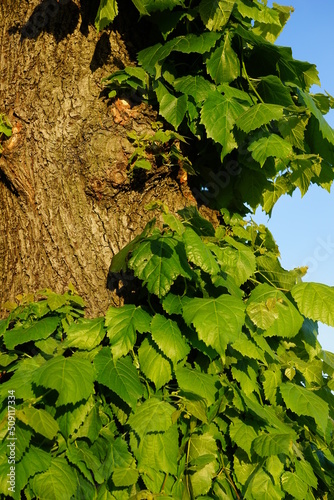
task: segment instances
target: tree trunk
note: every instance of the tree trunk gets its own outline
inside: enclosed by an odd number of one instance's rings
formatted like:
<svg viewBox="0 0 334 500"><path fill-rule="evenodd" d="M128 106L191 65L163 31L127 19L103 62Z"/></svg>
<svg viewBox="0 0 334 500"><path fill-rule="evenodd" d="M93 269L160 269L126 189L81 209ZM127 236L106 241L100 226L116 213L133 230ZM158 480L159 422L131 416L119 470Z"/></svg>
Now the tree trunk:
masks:
<svg viewBox="0 0 334 500"><path fill-rule="evenodd" d="M155 119L153 112L143 104L131 105L119 99L112 103L103 96L101 78L130 62L128 51L120 33L116 31L98 34L93 25L98 3L91 0L81 1L62 0L30 1L0 0L0 113L8 114L13 126L13 136L3 143L3 151L0 157L0 301L13 300L20 294L35 292L46 287L60 293L66 291L70 282L87 302L89 315L102 314L112 301L111 291L107 289L107 276L112 256L139 232L153 215L144 208L153 199L162 199L173 211L187 204L177 181L165 170L157 167L148 175L139 176L135 183L127 174L128 160L132 147L127 137L129 130L147 131Z"/></svg>

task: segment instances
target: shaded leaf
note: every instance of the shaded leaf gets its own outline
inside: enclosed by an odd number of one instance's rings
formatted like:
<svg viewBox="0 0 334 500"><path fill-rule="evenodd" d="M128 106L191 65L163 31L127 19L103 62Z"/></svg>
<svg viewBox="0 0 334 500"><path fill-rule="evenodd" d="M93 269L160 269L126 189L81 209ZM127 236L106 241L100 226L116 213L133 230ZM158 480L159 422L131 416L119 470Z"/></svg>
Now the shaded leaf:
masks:
<svg viewBox="0 0 334 500"><path fill-rule="evenodd" d="M181 123L184 117L187 110L187 98L185 94L180 97L176 97L170 93L168 91L164 85L160 82L158 82L158 86L155 90L159 103L159 111L160 115L164 117L176 130Z"/></svg>
<svg viewBox="0 0 334 500"><path fill-rule="evenodd" d="M136 408L133 414L129 418L127 423L132 427L141 439L148 433L157 432L163 432L168 430L173 423L172 418L175 408L168 403L152 397L148 399L142 404Z"/></svg>
<svg viewBox="0 0 334 500"><path fill-rule="evenodd" d="M283 107L278 105L261 103L253 106L241 115L236 122L236 125L243 131L247 133L257 129L266 124L268 124L272 121L281 119L283 115Z"/></svg>
<svg viewBox="0 0 334 500"><path fill-rule="evenodd" d="M208 96L215 88L213 84L203 77L198 75L192 76L193 75L188 75L177 79L174 82L174 87L177 92L181 92L185 94L193 97L197 103L204 101Z"/></svg>
<svg viewBox="0 0 334 500"><path fill-rule="evenodd" d="M180 389L186 393L196 394L205 399L209 406L215 402L215 398L218 388L218 377L204 373L202 373L196 370L185 367L177 367L175 370L176 378Z"/></svg>
<svg viewBox="0 0 334 500"><path fill-rule="evenodd" d="M225 35L223 43L218 46L207 61L206 64L208 73L216 84L229 83L235 80L240 74L240 62L238 56L234 51L231 44L232 38L231 32L227 31Z"/></svg>
<svg viewBox="0 0 334 500"><path fill-rule="evenodd" d="M106 347L102 349L94 359L94 363L97 373L97 381L106 386L114 392L131 407L134 408L138 400L142 395L143 389L139 379L137 371L133 365L130 356L114 361L111 355L110 349Z"/></svg>
<svg viewBox="0 0 334 500"><path fill-rule="evenodd" d="M209 31L218 31L222 29L227 23L232 12L235 2L231 0L201 0L199 7L199 12L203 23Z"/></svg>
<svg viewBox="0 0 334 500"><path fill-rule="evenodd" d="M83 399L87 399L92 394L94 390L93 382L95 377L94 368L88 360L73 356L67 358L60 356L51 359L35 372L33 379L36 384L47 388L56 389L59 395L55 406L65 405L69 403L75 403Z"/></svg>
<svg viewBox="0 0 334 500"><path fill-rule="evenodd" d="M135 275L145 283L149 291L155 294L159 297L166 295L176 278L180 275L191 279L192 274L183 249L176 237L168 236L164 236L157 234L145 241L135 250L129 263L129 267L134 270Z"/></svg>
<svg viewBox="0 0 334 500"><path fill-rule="evenodd" d="M81 319L76 323L72 323L66 333L66 339L64 345L67 347L76 347L80 349L86 350L90 350L100 344L103 339L105 335L104 324L104 318L95 318L93 319Z"/></svg>
<svg viewBox="0 0 334 500"><path fill-rule="evenodd" d="M27 425L31 427L38 433L44 436L49 440L53 439L56 435L59 429L58 423L54 419L46 410L42 409L37 409L32 407L28 407L23 409L16 411L16 417Z"/></svg>
<svg viewBox="0 0 334 500"><path fill-rule="evenodd" d="M165 432L146 434L144 438L140 441L138 448L134 453L135 453L138 463L138 468L144 468L149 467L155 470L161 471L165 473L176 474L177 472L177 459L179 447L178 442L178 433L177 426L173 425Z"/></svg>
<svg viewBox="0 0 334 500"><path fill-rule="evenodd" d="M190 351L190 349L183 336L176 322L159 314L156 314L153 318L151 325L152 337L163 353L174 363L176 363L187 356Z"/></svg>
<svg viewBox="0 0 334 500"><path fill-rule="evenodd" d="M279 136L275 134L271 134L270 136L262 138L256 141L251 143L248 149L252 153L252 157L263 167L268 157L284 158L288 157L293 154L293 149L291 144L283 139Z"/></svg>
<svg viewBox="0 0 334 500"><path fill-rule="evenodd" d="M208 246L207 246L192 228L187 227L183 233L183 237L186 253L189 261L201 268L204 271L210 274L218 274L220 270L218 265Z"/></svg>
<svg viewBox="0 0 334 500"><path fill-rule="evenodd" d="M136 339L136 331L142 333L150 330L150 326L151 316L140 307L131 304L127 304L120 308L110 307L106 313L106 318L107 334L110 340L111 348L114 360L115 360L127 354L134 346Z"/></svg>
<svg viewBox="0 0 334 500"><path fill-rule="evenodd" d="M116 0L101 0L98 11L96 15L95 24L97 31L101 31L113 21L116 16L118 12L118 6Z"/></svg>
<svg viewBox="0 0 334 500"><path fill-rule="evenodd" d="M4 334L4 341L6 345L7 349L14 349L18 345L37 340L44 339L48 338L56 329L59 323L59 318L55 317L47 317L35 322L31 325L26 328L24 326L10 330L7 330Z"/></svg>
<svg viewBox="0 0 334 500"><path fill-rule="evenodd" d="M169 382L172 377L171 364L146 338L142 343L138 350L138 354L140 365L141 370L149 380L151 380L155 385L157 389L159 389L168 382Z"/></svg>
<svg viewBox="0 0 334 500"><path fill-rule="evenodd" d="M66 459L58 457L52 459L50 468L45 472L35 475L32 481L32 489L37 499L38 498L52 500L59 500L59 498L70 498L75 494L77 486L76 479L73 470L69 465Z"/></svg>

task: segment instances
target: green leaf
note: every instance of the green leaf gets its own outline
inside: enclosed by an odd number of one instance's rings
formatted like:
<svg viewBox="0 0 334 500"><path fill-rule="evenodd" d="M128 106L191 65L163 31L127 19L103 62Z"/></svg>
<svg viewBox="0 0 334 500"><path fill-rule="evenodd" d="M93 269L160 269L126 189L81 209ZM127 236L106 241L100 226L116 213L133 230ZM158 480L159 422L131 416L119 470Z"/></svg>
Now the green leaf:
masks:
<svg viewBox="0 0 334 500"><path fill-rule="evenodd" d="M106 314L106 318L107 334L110 339L111 349L114 360L115 360L127 354L133 347L136 341L136 331L142 333L145 331L150 331L150 326L151 316L140 307L137 307L131 304L127 304L120 308L113 307L109 308Z"/></svg>
<svg viewBox="0 0 334 500"><path fill-rule="evenodd" d="M176 6L183 5L183 0L134 0L133 2L138 9L141 14L150 14L151 12L171 10Z"/></svg>
<svg viewBox="0 0 334 500"><path fill-rule="evenodd" d="M75 347L84 350L91 350L95 347L101 343L105 335L104 324L104 318L96 318L92 319L81 319L76 323L72 323L66 333L66 339L64 343L64 347Z"/></svg>
<svg viewBox="0 0 334 500"><path fill-rule="evenodd" d="M18 357L17 355L13 353L9 354L5 353L0 353L0 366L1 368L5 368L15 361Z"/></svg>
<svg viewBox="0 0 334 500"><path fill-rule="evenodd" d="M298 94L305 105L312 114L318 121L320 130L322 134L323 138L327 139L331 144L334 144L334 131L331 126L330 126L317 106L315 102L310 95L299 89L297 89Z"/></svg>
<svg viewBox="0 0 334 500"><path fill-rule="evenodd" d="M220 34L211 32L205 32L197 36L193 33L183 36L175 37L163 45L159 43L143 50L138 53L138 61L148 73L155 76L156 81L161 75L161 65L170 54L174 51L176 51L188 54L192 53L203 54L210 51L220 37Z"/></svg>
<svg viewBox="0 0 334 500"><path fill-rule="evenodd" d="M246 335L240 337L237 341L232 344L232 347L243 355L253 359L260 360L264 363L266 363L264 355L264 352L252 341L248 339Z"/></svg>
<svg viewBox="0 0 334 500"><path fill-rule="evenodd" d="M329 410L327 403L316 394L305 388L289 382L280 386L280 391L287 408L288 408L299 416L304 415L313 417L317 424L322 430L325 433L327 427Z"/></svg>
<svg viewBox="0 0 334 500"><path fill-rule="evenodd" d="M193 434L189 440L189 455L190 463L194 464L195 471L196 472L190 475L190 479L192 488L195 498L197 498L201 495L208 493L212 484L212 480L215 475L217 467L216 460L218 450L216 442L213 436L207 432L201 435Z"/></svg>
<svg viewBox="0 0 334 500"><path fill-rule="evenodd" d="M183 312L183 316L187 324L193 324L198 334L199 339L204 341L206 345L213 347L219 354L224 355L228 344L237 340L241 332L245 317L245 306L241 300L227 295L223 295L217 298L195 298L184 303Z"/></svg>
<svg viewBox="0 0 334 500"><path fill-rule="evenodd" d="M231 44L232 40L232 36L230 31L227 31L225 35L224 40L215 50L207 61L206 64L208 73L216 84L230 83L240 76L240 62L238 56L234 51Z"/></svg>
<svg viewBox="0 0 334 500"><path fill-rule="evenodd" d="M145 239L152 230L155 224L156 220L154 217L152 220L147 223L142 233L138 235L119 252L113 257L109 270L109 273L118 273L123 270L124 272L127 267L127 263L126 263L129 253L133 251L140 243L144 239Z"/></svg>
<svg viewBox="0 0 334 500"><path fill-rule="evenodd" d="M100 0L100 5L96 17L95 22L95 26L98 32L102 30L112 22L118 13L118 6L116 0Z"/></svg>
<svg viewBox="0 0 334 500"><path fill-rule="evenodd" d="M56 406L65 405L69 403L75 404L77 402L87 398L94 392L94 386L93 384L95 376L93 367L88 360L73 356L67 358L60 356L51 359L35 372L33 379L36 384L48 388L55 389L59 394L56 404Z"/></svg>
<svg viewBox="0 0 334 500"><path fill-rule="evenodd" d="M258 140L251 143L248 149L252 153L252 157L263 167L268 157L282 158L286 158L292 155L293 151L292 145L288 142L283 139L279 136L275 134L272 134L268 137L264 137Z"/></svg>
<svg viewBox="0 0 334 500"><path fill-rule="evenodd" d="M306 116L288 116L279 121L278 126L280 132L283 138L298 148L303 151L305 150L305 131L310 117Z"/></svg>
<svg viewBox="0 0 334 500"><path fill-rule="evenodd" d="M208 246L206 245L193 229L188 227L184 230L183 237L186 253L189 261L201 268L204 271L212 275L214 274L218 274L220 270L218 265Z"/></svg>
<svg viewBox="0 0 334 500"><path fill-rule="evenodd" d="M294 434L285 434L272 432L269 434L263 434L259 436L254 440L253 445L253 450L261 457L266 457L274 455L284 454L289 455L293 444Z"/></svg>
<svg viewBox="0 0 334 500"><path fill-rule="evenodd" d="M273 363L268 370L264 371L263 375L263 379L262 383L266 399L274 406L277 404L277 391L282 382L282 375L281 370L279 366Z"/></svg>
<svg viewBox="0 0 334 500"><path fill-rule="evenodd" d="M94 399L92 395L87 401L82 404L77 404L74 408L72 404L67 407L65 412L63 408L61 408L61 414L57 417L57 421L59 425L60 431L67 440L71 435L73 435L87 419L88 414L94 407Z"/></svg>
<svg viewBox="0 0 334 500"><path fill-rule="evenodd" d="M283 490L290 494L294 499L299 500L304 500L307 498L308 486L298 475L291 472L286 472L282 475L281 479Z"/></svg>
<svg viewBox="0 0 334 500"><path fill-rule="evenodd" d="M77 487L76 478L72 469L69 465L66 459L58 457L52 459L50 468L44 473L35 475L32 481L32 489L36 498L51 500L59 500L59 498L70 499L75 494Z"/></svg>
<svg viewBox="0 0 334 500"><path fill-rule="evenodd" d="M302 196L304 196L308 190L312 180L313 180L316 175L314 166L319 166L321 170L321 158L317 156L313 155L298 155L290 164L293 170L293 171L290 177L291 182L299 188Z"/></svg>
<svg viewBox="0 0 334 500"><path fill-rule="evenodd" d="M171 366L170 362L162 356L160 352L149 342L147 337L142 343L138 351L138 353L141 371L145 374L146 377L154 383L157 389L159 389L168 382L169 382L172 377Z"/></svg>
<svg viewBox="0 0 334 500"><path fill-rule="evenodd" d="M138 469L144 469L147 467L170 474L176 475L177 471L177 460L179 448L178 438L179 439L177 427L176 425L172 425L166 432L147 434L141 439L137 450L134 452L138 462Z"/></svg>
<svg viewBox="0 0 334 500"><path fill-rule="evenodd" d="M197 459L203 456L208 455L210 461L214 461L217 456L218 451L216 442L214 437L208 432L202 434L194 434L190 436L189 443L189 459L194 462Z"/></svg>
<svg viewBox="0 0 334 500"><path fill-rule="evenodd" d="M279 500L283 498L282 493L280 487L275 487L270 476L261 468L255 472L251 475L251 479L248 483L248 486L245 494L245 498L267 500Z"/></svg>
<svg viewBox="0 0 334 500"><path fill-rule="evenodd" d="M241 115L236 122L236 125L244 132L248 133L259 128L264 125L268 124L274 120L278 120L282 118L284 109L282 106L271 104L260 103L253 106Z"/></svg>
<svg viewBox="0 0 334 500"><path fill-rule="evenodd" d="M155 91L159 104L159 111L160 115L164 118L177 130L182 121L184 117L187 110L187 98L185 94L180 97L176 97L168 92L167 88L159 81Z"/></svg>
<svg viewBox="0 0 334 500"><path fill-rule="evenodd" d="M266 331L265 336L272 336L293 337L297 335L303 323L304 319L298 311L282 292L266 284L263 284L256 287L252 292L249 298L246 311L248 315L256 326Z"/></svg>
<svg viewBox="0 0 334 500"><path fill-rule="evenodd" d="M215 463L210 462L190 476L191 488L195 498L203 498L207 499L209 498L201 495L206 495L209 491L212 485L212 480L216 475L217 471L217 467Z"/></svg>
<svg viewBox="0 0 334 500"><path fill-rule="evenodd" d="M145 283L150 293L154 293L160 298L167 294L176 278L181 275L187 278L192 278L191 270L187 261L185 253L177 237L175 236L163 236L159 234L155 234L151 238L144 241L134 253L129 263L129 267L134 270L135 275Z"/></svg>
<svg viewBox="0 0 334 500"><path fill-rule="evenodd" d="M173 423L172 420L172 416L176 409L168 403L153 397L147 400L135 409L134 414L131 415L127 422L134 431L138 434L141 439L148 433L167 431Z"/></svg>
<svg viewBox="0 0 334 500"><path fill-rule="evenodd" d="M132 467L121 467L123 468L118 468L113 472L112 477L113 483L114 483L116 487L124 487L133 485L137 483L139 475L139 472Z"/></svg>
<svg viewBox="0 0 334 500"><path fill-rule="evenodd" d="M211 31L220 31L227 23L229 19L233 9L235 2L231 0L201 0L199 7L199 11L201 19L206 28Z"/></svg>
<svg viewBox="0 0 334 500"><path fill-rule="evenodd" d="M279 299L282 303L285 298L283 293L267 284L259 285L252 291L248 300L246 310L249 317L255 325L264 330L268 329L278 317L277 302Z"/></svg>
<svg viewBox="0 0 334 500"><path fill-rule="evenodd" d="M248 0L243 0L239 1L237 7L242 16L252 19L255 21L268 24L276 24L281 26L280 18L279 17L278 12L271 8L261 5L258 3L248 2Z"/></svg>
<svg viewBox="0 0 334 500"><path fill-rule="evenodd" d="M274 427L282 433L292 434L291 426L286 424L281 420L282 416L278 409L279 417L277 416L276 411L274 406L262 405L255 400L250 398L241 392L241 396L245 404L248 411L250 411L258 417L266 422L271 428ZM297 439L297 435L295 435L293 439Z"/></svg>
<svg viewBox="0 0 334 500"><path fill-rule="evenodd" d="M32 383L35 372L45 363L45 359L40 355L30 358L21 360L13 376L7 382L0 384L0 394L2 398L6 398L9 390L15 390L15 395L17 399L22 399L26 400L37 397L32 387Z"/></svg>
<svg viewBox="0 0 334 500"><path fill-rule="evenodd" d="M144 158L140 158L134 162L133 167L134 169L138 169L151 170L152 167L151 162Z"/></svg>
<svg viewBox="0 0 334 500"><path fill-rule="evenodd" d="M185 94L194 98L196 103L199 103L205 100L208 96L215 88L213 84L203 77L199 75L191 76L193 75L189 75L176 79L173 84L176 91Z"/></svg>
<svg viewBox="0 0 334 500"><path fill-rule="evenodd" d="M294 106L294 104L289 88L285 86L278 76L272 75L261 77L260 81L256 87L256 89L266 104L274 104L286 107ZM301 119L296 117L298 121Z"/></svg>
<svg viewBox="0 0 334 500"><path fill-rule="evenodd" d="M268 188L263 190L263 208L266 213L270 215L273 207L281 196L286 193L290 193L291 189L291 183L283 176L279 176L276 181L270 183Z"/></svg>
<svg viewBox="0 0 334 500"><path fill-rule="evenodd" d="M142 16L145 15L149 15L149 13L146 8L146 1L144 0L132 0L132 2Z"/></svg>
<svg viewBox="0 0 334 500"><path fill-rule="evenodd" d="M23 409L16 411L16 417L27 425L34 429L38 433L46 437L47 439L52 440L56 435L59 429L58 423L54 419L46 410L42 409L37 409L33 407L28 407Z"/></svg>
<svg viewBox="0 0 334 500"><path fill-rule="evenodd" d="M12 134L12 126L6 116L2 114L0 114L0 135L3 134L8 137L10 137ZM0 154L1 152L1 147L0 149Z"/></svg>
<svg viewBox="0 0 334 500"><path fill-rule="evenodd" d="M86 442L82 440L78 440L73 444L69 445L67 449L66 455L70 463L76 465L80 471L88 481L93 483L95 479L98 484L103 484L104 478L99 469L101 469L101 465L100 461ZM93 480L91 472L92 472L94 476L94 480Z"/></svg>
<svg viewBox="0 0 334 500"><path fill-rule="evenodd" d="M27 451L24 455L22 459L17 463L15 467L16 477L16 482L15 486L19 492L23 490L28 481L28 479L38 473L43 472L50 468L51 462L51 454L43 450L32 445Z"/></svg>
<svg viewBox="0 0 334 500"><path fill-rule="evenodd" d="M256 262L254 252L247 246L239 242L228 236L224 239L230 246L222 248L215 246L209 246L216 255L221 266L222 271L231 276L237 285L240 286L249 278L253 275L256 269Z"/></svg>
<svg viewBox="0 0 334 500"><path fill-rule="evenodd" d="M174 231L180 235L182 235L185 229L182 223L179 219L179 218L174 215L170 213L164 213L162 217L163 219L164 224L168 226L172 231Z"/></svg>
<svg viewBox="0 0 334 500"><path fill-rule="evenodd" d="M287 290L291 290L297 283L301 281L301 277L303 274L297 269L291 271L287 271L282 267L280 263L276 252L268 252L263 255L258 256L256 259L257 263L257 267L260 274L270 285L274 285L275 287Z"/></svg>
<svg viewBox="0 0 334 500"><path fill-rule="evenodd" d="M283 303L278 302L276 305L276 308L278 312L278 317L273 324L269 327L265 333L266 337L278 336L279 337L293 338L298 334L302 326L304 321L303 317L289 300L285 299Z"/></svg>
<svg viewBox="0 0 334 500"><path fill-rule="evenodd" d="M177 381L180 389L186 393L190 393L198 395L206 400L209 406L215 402L215 398L218 388L217 390L218 377L204 373L202 373L196 370L185 367L177 367L175 370Z"/></svg>
<svg viewBox="0 0 334 500"><path fill-rule="evenodd" d="M291 293L298 306L301 313L308 318L312 319L314 321L320 321L330 326L334 326L334 288L323 284L313 283L299 283L292 288Z"/></svg>
<svg viewBox="0 0 334 500"><path fill-rule="evenodd" d="M245 451L251 460L251 450L253 441L257 438L257 433L254 428L254 427L243 422L239 418L234 418L230 426L230 436L232 441L238 446Z"/></svg>
<svg viewBox="0 0 334 500"><path fill-rule="evenodd" d="M245 110L247 107L232 96L222 95L217 91L209 94L209 96L203 104L201 111L201 122L205 127L207 136L212 139L223 147L223 152L226 155L238 146L233 135L232 130L238 118Z"/></svg>
<svg viewBox="0 0 334 500"><path fill-rule="evenodd" d="M132 455L129 451L128 446L123 437L118 437L115 439L110 440L107 444L108 448L108 456L106 461L108 462L108 471L106 471L106 476L109 476L110 472L114 472L118 470L122 475L122 471L126 468L133 468L135 463L134 457Z"/></svg>
<svg viewBox="0 0 334 500"><path fill-rule="evenodd" d="M9 330L4 333L4 340L6 347L10 350L14 349L18 345L23 344L29 342L48 338L56 329L59 323L59 317L47 317L49 318L44 318L34 323L26 328L23 326Z"/></svg>
<svg viewBox="0 0 334 500"><path fill-rule="evenodd" d="M182 313L183 305L183 300L185 299L178 295L175 295L171 293L169 293L164 299L162 303L163 309L169 314L180 314Z"/></svg>
<svg viewBox="0 0 334 500"><path fill-rule="evenodd" d="M318 482L317 478L314 473L312 467L309 462L308 462L304 460L296 460L295 462L296 474L302 481L308 485L313 488L317 488Z"/></svg>
<svg viewBox="0 0 334 500"><path fill-rule="evenodd" d="M156 343L164 354L175 363L186 357L190 351L190 349L183 336L176 322L159 314L156 314L153 318L151 325L152 338Z"/></svg>
<svg viewBox="0 0 334 500"><path fill-rule="evenodd" d="M143 388L139 380L138 373L129 356L114 361L111 355L110 349L106 347L102 349L94 359L94 363L97 373L97 381L106 386L114 392L133 409L136 405L138 399L142 396Z"/></svg>
<svg viewBox="0 0 334 500"><path fill-rule="evenodd" d="M190 227L196 231L199 236L215 236L215 230L213 224L208 220L201 215L198 210L195 206L188 206L176 212L181 216L183 220L183 225L186 227Z"/></svg>

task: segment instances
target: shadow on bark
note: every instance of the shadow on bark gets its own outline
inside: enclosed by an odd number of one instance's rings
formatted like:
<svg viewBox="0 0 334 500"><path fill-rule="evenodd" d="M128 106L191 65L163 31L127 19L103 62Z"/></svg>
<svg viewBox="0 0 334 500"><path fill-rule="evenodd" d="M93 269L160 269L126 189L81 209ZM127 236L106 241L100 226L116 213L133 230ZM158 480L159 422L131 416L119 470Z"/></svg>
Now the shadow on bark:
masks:
<svg viewBox="0 0 334 500"><path fill-rule="evenodd" d="M94 25L95 18L97 13L99 2L98 0L82 0L80 3L80 8L71 0L61 0L58 2L55 0L43 0L34 10L28 20L20 30L22 39L37 39L42 32L46 32L52 34L58 43L69 35L73 34L81 16L81 22L80 31L84 36L88 36L88 29L89 25Z"/></svg>

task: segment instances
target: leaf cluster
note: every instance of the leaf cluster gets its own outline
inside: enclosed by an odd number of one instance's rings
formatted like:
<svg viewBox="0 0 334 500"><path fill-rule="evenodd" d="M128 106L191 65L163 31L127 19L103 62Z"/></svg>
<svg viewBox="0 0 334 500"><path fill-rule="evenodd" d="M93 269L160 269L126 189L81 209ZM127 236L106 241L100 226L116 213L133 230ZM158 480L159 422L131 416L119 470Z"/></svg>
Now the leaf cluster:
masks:
<svg viewBox="0 0 334 500"><path fill-rule="evenodd" d="M302 270L286 271L279 265L277 248L269 230L225 211L225 225L215 228L193 208L185 208L176 216L165 212L163 230L157 230L151 223L137 240L112 263L112 271L131 269L149 295L142 305L128 304L120 308L110 307L104 318L83 319L83 302L73 291L60 296L46 290L42 300L21 305L0 322L2 384L1 393L1 494L7 494L7 394L16 395L16 473L17 491L12 497L20 499L20 490L27 499L44 498L127 499L131 498L212 499L243 499L248 500L292 498L303 500L328 498L334 487L333 425L334 411L334 354L323 351L318 343L316 320L334 325L334 290L328 286L301 282Z"/></svg>
<svg viewBox="0 0 334 500"><path fill-rule="evenodd" d="M260 204L268 214L281 195L291 194L297 187L303 196L312 182L329 190L334 175L333 168L334 132L323 117L334 104L331 95L309 92L313 84L320 85L315 65L293 59L291 49L274 45L275 41L290 16L291 8L274 4L271 8L258 0L217 1L205 0L188 2L184 0L135 0L134 4L141 16L145 16L158 27L160 38L155 44L140 51L137 56L138 67L131 66L115 73L105 79L112 97L126 88L136 92L156 106L167 124L184 135L191 137L190 149L193 153L197 189L206 190L210 204L219 208L226 207L246 214L249 205L253 210ZM238 165L238 174L230 176L228 184L219 182L232 166Z"/></svg>
<svg viewBox="0 0 334 500"><path fill-rule="evenodd" d="M183 154L180 147L180 143L185 143L186 141L184 137L176 132L171 130L162 130L162 122L157 122L154 126L155 130L150 133L147 132L139 135L134 131L128 132L128 139L133 143L134 150L128 161L130 171L137 169L151 170L152 166L152 161L160 165L171 167L182 165L182 168L186 168L191 169L191 163Z"/></svg>

